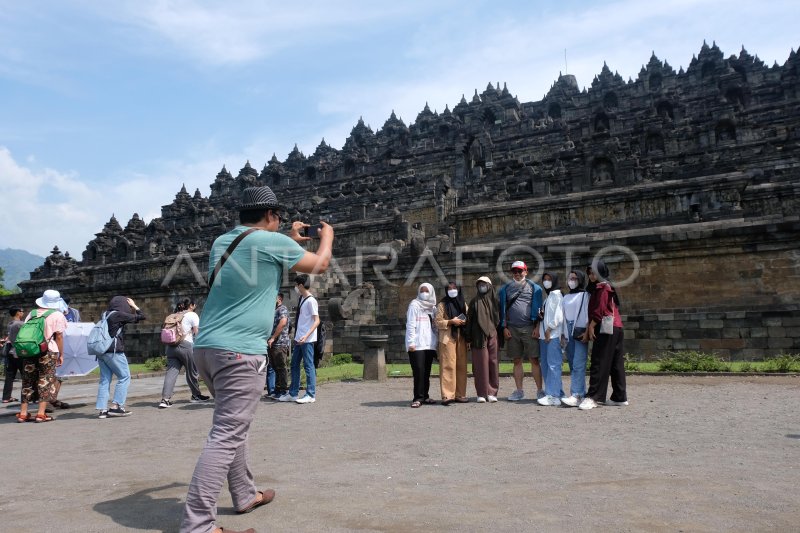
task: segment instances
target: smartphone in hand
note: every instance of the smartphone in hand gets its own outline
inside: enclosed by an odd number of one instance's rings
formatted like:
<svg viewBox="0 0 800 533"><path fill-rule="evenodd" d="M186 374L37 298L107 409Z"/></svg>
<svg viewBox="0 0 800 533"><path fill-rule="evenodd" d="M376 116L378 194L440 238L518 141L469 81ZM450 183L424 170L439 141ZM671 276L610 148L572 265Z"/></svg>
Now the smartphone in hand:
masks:
<svg viewBox="0 0 800 533"><path fill-rule="evenodd" d="M322 226L318 224L313 224L303 229L301 234L306 237L314 239L319 239L319 231Z"/></svg>

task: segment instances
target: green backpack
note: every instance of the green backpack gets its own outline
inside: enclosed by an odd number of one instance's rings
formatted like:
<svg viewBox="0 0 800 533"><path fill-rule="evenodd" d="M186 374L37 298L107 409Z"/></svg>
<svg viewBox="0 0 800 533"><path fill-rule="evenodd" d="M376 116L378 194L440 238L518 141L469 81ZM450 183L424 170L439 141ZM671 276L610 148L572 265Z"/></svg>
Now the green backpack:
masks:
<svg viewBox="0 0 800 533"><path fill-rule="evenodd" d="M46 317L56 311L51 309L39 315L37 310L33 310L29 319L20 329L14 343L14 347L19 358L28 358L37 357L48 352L48 339L46 339L44 334Z"/></svg>

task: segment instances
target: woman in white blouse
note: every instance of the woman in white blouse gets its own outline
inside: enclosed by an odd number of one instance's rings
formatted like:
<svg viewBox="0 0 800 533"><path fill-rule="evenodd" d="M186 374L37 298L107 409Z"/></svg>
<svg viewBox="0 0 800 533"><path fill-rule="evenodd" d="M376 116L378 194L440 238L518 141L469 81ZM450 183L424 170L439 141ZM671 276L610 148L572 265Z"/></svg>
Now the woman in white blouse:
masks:
<svg viewBox="0 0 800 533"><path fill-rule="evenodd" d="M562 335L562 344L566 343L566 355L570 370L570 396L560 399L565 406L576 407L582 400L586 392L586 383L585 378L588 353L588 341L584 342L582 338L588 324L588 313L589 295L585 290L585 274L578 270L569 271L568 280L569 293L563 297L562 306L565 320Z"/></svg>

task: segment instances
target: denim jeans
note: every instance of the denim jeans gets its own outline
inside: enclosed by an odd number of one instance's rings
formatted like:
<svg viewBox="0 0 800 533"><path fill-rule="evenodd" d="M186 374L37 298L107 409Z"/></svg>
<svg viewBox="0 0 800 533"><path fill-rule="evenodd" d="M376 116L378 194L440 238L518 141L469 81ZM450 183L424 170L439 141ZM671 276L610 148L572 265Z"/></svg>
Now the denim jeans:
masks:
<svg viewBox="0 0 800 533"><path fill-rule="evenodd" d="M586 392L586 380L585 378L588 355L588 343L584 343L574 339L571 335L566 350L567 358L571 374L570 393L574 396L585 396ZM573 321L567 321L567 332L573 332Z"/></svg>
<svg viewBox="0 0 800 533"><path fill-rule="evenodd" d="M117 377L117 381L114 392L113 401L120 407L124 406L126 400L128 387L131 379L127 359L124 353L107 353L98 357L100 376L96 405L96 410L104 410L108 409L108 403L112 374Z"/></svg>
<svg viewBox="0 0 800 533"><path fill-rule="evenodd" d="M312 397L315 397L316 374L314 364L314 343L295 344L292 354L291 363L291 377L290 396L296 396L299 394L300 382L300 365L302 361L306 375L306 394Z"/></svg>
<svg viewBox="0 0 800 533"><path fill-rule="evenodd" d="M548 371L546 349L547 351L547 344L541 337L539 340L540 365L542 384L542 388L546 389Z"/></svg>
<svg viewBox="0 0 800 533"><path fill-rule="evenodd" d="M542 369L545 394L552 397L561 398L563 394L561 378L562 372L562 352L559 336L551 337L549 342L542 341L545 350L541 352L541 365Z"/></svg>
<svg viewBox="0 0 800 533"><path fill-rule="evenodd" d="M275 391L276 373L270 361L267 368L266 383L268 394L272 395Z"/></svg>

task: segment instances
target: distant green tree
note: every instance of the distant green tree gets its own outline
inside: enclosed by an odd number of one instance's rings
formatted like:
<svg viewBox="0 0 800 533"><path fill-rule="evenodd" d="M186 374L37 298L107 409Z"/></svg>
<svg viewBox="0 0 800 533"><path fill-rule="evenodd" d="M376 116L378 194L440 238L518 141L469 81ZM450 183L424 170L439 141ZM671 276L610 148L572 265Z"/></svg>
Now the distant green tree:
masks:
<svg viewBox="0 0 800 533"><path fill-rule="evenodd" d="M9 295L13 293L13 291L6 289L3 283L4 283L4 277L5 273L3 269L1 267L0 270L0 296L2 296Z"/></svg>

